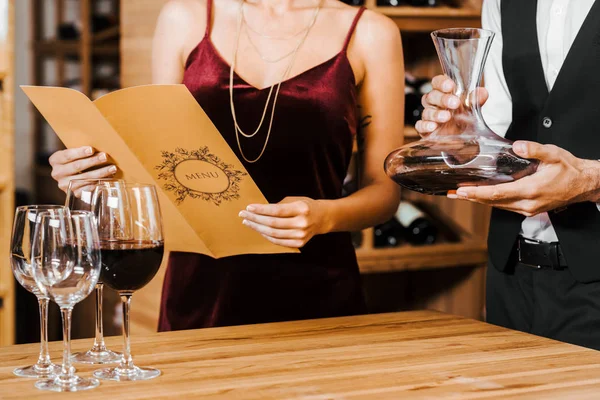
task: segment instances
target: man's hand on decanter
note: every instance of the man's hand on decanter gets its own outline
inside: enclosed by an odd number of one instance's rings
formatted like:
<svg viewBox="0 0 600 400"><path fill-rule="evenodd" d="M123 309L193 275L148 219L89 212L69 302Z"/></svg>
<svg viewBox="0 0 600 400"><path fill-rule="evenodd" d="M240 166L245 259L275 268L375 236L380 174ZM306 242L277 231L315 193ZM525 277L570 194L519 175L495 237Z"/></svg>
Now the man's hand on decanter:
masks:
<svg viewBox="0 0 600 400"><path fill-rule="evenodd" d="M430 133L436 130L439 125L449 121L452 117L451 111L460 107L460 99L453 94L455 87L455 82L445 75L438 75L432 79L432 85L433 89L422 97L422 103L424 107L421 120L416 123L415 127L421 136L425 137ZM480 104L482 105L488 100L488 93L486 89L478 87L477 92Z"/></svg>
<svg viewBox="0 0 600 400"><path fill-rule="evenodd" d="M559 209L574 203L586 201L598 202L600 198L600 161L581 159L563 149L553 145L544 145L534 142L518 141L512 146L515 153L523 158L538 159L540 163L535 173L511 183L499 184L494 186L464 187L448 194L449 198L465 199L470 201L489 205L521 214L528 217L552 210Z"/></svg>

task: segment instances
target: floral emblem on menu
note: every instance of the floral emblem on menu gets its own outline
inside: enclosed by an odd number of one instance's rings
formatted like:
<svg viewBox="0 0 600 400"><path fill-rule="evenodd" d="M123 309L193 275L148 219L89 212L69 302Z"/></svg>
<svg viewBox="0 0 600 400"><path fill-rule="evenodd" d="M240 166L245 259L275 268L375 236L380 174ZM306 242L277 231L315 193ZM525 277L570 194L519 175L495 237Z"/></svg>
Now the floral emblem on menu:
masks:
<svg viewBox="0 0 600 400"><path fill-rule="evenodd" d="M210 202L218 206L223 202L239 199L240 182L247 173L235 169L233 165L225 163L217 156L210 153L209 148L205 146L195 150L188 150L181 148L177 148L173 151L161 151L162 163L154 168L159 171L158 180L164 180L163 189L174 194L176 198L176 204L180 204L187 198L198 199Z"/></svg>

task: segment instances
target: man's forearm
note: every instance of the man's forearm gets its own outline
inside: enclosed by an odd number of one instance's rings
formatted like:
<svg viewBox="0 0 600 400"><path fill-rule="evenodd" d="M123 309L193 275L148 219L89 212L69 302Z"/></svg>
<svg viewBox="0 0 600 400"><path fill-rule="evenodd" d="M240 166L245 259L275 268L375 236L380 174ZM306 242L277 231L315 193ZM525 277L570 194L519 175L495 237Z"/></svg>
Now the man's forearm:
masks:
<svg viewBox="0 0 600 400"><path fill-rule="evenodd" d="M596 203L600 203L600 161L592 160L583 160L584 164L584 167L582 171L583 175L583 179L585 180L587 189L586 191L585 198L586 201L590 201Z"/></svg>

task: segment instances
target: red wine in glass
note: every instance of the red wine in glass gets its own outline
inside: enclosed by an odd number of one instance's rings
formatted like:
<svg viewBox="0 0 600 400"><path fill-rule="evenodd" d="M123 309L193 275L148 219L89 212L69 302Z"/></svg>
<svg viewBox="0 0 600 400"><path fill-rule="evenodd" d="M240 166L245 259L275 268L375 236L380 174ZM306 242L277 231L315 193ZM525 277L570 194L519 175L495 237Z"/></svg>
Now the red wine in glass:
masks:
<svg viewBox="0 0 600 400"><path fill-rule="evenodd" d="M131 183L126 183L120 192L105 190L101 192L96 190L96 195L106 197L109 206L100 216L100 224L105 227L114 234L101 237L102 279L105 284L118 292L122 300L124 349L120 364L116 367L95 371L94 376L101 379L123 381L149 380L159 376L161 372L156 369L135 366L131 355L129 310L133 293L142 288L152 280L160 268L164 253L164 243L162 231L162 221L157 191L155 185Z"/></svg>
<svg viewBox="0 0 600 400"><path fill-rule="evenodd" d="M106 285L119 292L133 292L142 288L153 279L160 267L163 258L164 250L164 244L160 241L133 241L113 242L101 242L101 249L102 265L101 274L101 278Z"/></svg>

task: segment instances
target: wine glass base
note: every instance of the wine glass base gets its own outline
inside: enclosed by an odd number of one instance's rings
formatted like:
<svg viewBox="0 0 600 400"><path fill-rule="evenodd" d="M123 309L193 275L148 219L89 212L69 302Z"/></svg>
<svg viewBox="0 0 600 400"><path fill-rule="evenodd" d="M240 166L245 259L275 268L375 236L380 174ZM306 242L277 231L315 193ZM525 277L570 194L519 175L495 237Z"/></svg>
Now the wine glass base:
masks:
<svg viewBox="0 0 600 400"><path fill-rule="evenodd" d="M98 370L93 373L94 377L105 380L122 381L132 381L149 380L157 377L161 375L161 371L157 369L134 367L130 370L117 367L115 368L109 368Z"/></svg>
<svg viewBox="0 0 600 400"><path fill-rule="evenodd" d="M89 364L106 364L120 362L122 355L118 353L108 350L98 351L90 350L86 352L74 353L71 357L72 362L78 363Z"/></svg>
<svg viewBox="0 0 600 400"><path fill-rule="evenodd" d="M35 387L41 390L53 391L58 392L73 392L87 390L95 388L99 386L99 380L92 378L83 378L76 376L72 378L64 381L59 378L43 380L36 382Z"/></svg>
<svg viewBox="0 0 600 400"><path fill-rule="evenodd" d="M61 367L55 364L51 364L46 367L41 367L37 365L33 365L25 367L16 368L13 370L13 374L19 377L30 378L45 379L49 378L53 378L59 375L61 371Z"/></svg>

